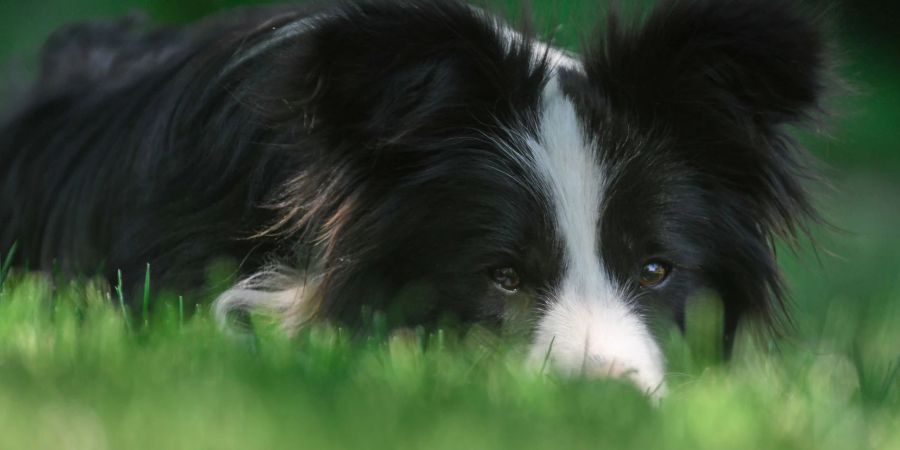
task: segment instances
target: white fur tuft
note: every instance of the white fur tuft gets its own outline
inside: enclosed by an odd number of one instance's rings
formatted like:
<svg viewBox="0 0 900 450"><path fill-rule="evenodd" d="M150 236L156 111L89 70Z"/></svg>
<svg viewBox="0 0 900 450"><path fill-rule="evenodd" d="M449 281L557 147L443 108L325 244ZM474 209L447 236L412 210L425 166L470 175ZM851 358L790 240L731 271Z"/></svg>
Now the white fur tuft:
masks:
<svg viewBox="0 0 900 450"><path fill-rule="evenodd" d="M216 320L223 328L230 329L229 315L236 312L249 312L265 314L279 320L283 329L289 333L296 332L302 324L311 318L315 305L314 297L316 293L318 282L315 277L307 277L302 274L280 267L276 267L259 272L240 282L220 295L215 301L213 307Z"/></svg>

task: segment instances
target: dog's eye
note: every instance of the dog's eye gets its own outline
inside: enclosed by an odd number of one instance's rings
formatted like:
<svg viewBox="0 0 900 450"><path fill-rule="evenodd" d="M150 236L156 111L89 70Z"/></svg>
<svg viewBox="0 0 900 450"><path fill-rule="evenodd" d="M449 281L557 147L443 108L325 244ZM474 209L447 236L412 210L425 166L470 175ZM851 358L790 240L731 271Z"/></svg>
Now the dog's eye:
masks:
<svg viewBox="0 0 900 450"><path fill-rule="evenodd" d="M639 282L642 287L653 287L658 285L666 279L671 271L670 265L661 261L650 261L645 263L641 269L639 277Z"/></svg>
<svg viewBox="0 0 900 450"><path fill-rule="evenodd" d="M496 284L502 289L511 293L516 292L520 286L521 282L520 278L516 270L510 267L495 268L491 272L491 277Z"/></svg>

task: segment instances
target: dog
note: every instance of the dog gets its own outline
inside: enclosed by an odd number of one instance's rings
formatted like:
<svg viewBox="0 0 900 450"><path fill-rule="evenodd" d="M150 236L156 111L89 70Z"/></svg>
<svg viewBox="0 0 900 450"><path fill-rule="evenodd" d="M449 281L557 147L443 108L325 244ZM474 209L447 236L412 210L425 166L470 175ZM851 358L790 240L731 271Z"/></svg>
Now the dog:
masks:
<svg viewBox="0 0 900 450"><path fill-rule="evenodd" d="M713 292L722 300L727 341L744 318L774 326L785 314L785 289L772 245L776 239L797 239L818 216L806 182L816 176L812 158L791 136L792 128L817 121L824 109L830 63L821 21L783 0L662 0L641 21L625 22L614 12L578 54L559 49L479 8L456 1L366 0L325 4L249 8L182 27L154 27L137 18L75 25L60 30L46 42L36 83L4 119L0 135L0 246L19 245L15 264L67 273L124 275L126 288L139 286L149 265L155 286L182 293L199 288L209 263L222 256L239 262L241 280L220 294L213 307L221 321L237 310L274 313L290 331L312 320L330 320L359 330L374 310L395 327L474 323L521 329L529 338L529 358L565 373L623 377L650 393L665 389L665 363L654 325L659 319L683 326L686 304L700 292Z"/></svg>

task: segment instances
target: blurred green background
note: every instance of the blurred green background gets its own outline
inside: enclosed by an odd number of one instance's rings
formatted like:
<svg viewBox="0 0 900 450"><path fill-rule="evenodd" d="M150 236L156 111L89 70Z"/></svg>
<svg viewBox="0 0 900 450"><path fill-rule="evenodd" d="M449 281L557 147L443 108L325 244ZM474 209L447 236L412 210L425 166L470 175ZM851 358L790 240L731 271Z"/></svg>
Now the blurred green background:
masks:
<svg viewBox="0 0 900 450"><path fill-rule="evenodd" d="M727 372L688 371L681 383L670 373L675 394L659 411L650 412L631 396L590 386L559 386L525 381L495 369L478 369L482 357L469 350L448 357L439 351L399 350L394 346L356 353L307 335L298 354L279 341L263 341L260 354L248 359L220 340L207 322L192 325L200 331L173 331L164 327L154 334L125 337L119 319L102 314L88 321L98 328L81 327L83 311L71 324L26 304L33 298L59 298L43 285L18 281L0 295L0 435L12 432L13 449L32 442L34 422L50 428L44 441L47 448L105 448L84 436L110 439L108 448L164 447L201 448L195 444L213 438L220 449L277 446L302 440L322 446L465 448L464 442L487 449L517 443L527 447L592 448L604 439L619 448L709 448L900 448L900 199L900 51L899 2L850 0L830 6L840 72L852 89L832 102L839 114L829 127L801 137L825 164L830 187L815 188L822 210L836 229L814 229L819 249L779 252L793 293L797 330L787 342L797 345L780 360L759 359L751 352ZM164 23L185 23L216 10L251 2L239 0L1 0L0 5L0 76L13 81L27 80L42 40L60 24L142 10ZM570 47L597 21L607 0L533 0L531 8L542 24L556 24L557 42ZM521 9L518 0L502 0L498 7L516 13ZM104 291L89 291L83 297L103 299ZM669 355L673 370L678 370L678 356ZM412 426L419 440L407 440ZM596 408L606 402L620 409Z"/></svg>

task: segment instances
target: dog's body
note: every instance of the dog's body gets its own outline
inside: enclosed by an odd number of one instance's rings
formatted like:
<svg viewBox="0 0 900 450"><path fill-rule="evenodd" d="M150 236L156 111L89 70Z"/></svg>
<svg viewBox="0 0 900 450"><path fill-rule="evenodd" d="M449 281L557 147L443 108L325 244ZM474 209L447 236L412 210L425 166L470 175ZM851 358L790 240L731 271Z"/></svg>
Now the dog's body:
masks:
<svg viewBox="0 0 900 450"><path fill-rule="evenodd" d="M661 386L665 366L648 320L659 315L680 323L689 297L710 290L723 298L729 335L743 315L770 321L779 313L783 289L770 241L792 235L802 220L816 216L801 183L806 174L802 150L793 145L783 127L800 123L819 108L825 74L824 48L818 28L779 0L664 2L640 27L622 29L614 20L580 59L523 35L481 10L453 2L360 2L335 6L253 9L188 28L145 30L136 21L79 26L57 34L45 48L42 74L29 98L0 129L0 249L19 242L19 263L83 273L124 271L126 281L141 280L149 262L156 285L183 292L200 285L208 262L223 255L238 260L247 279L219 297L219 311L256 307L278 312L292 326L319 316L358 326L363 309L384 311L395 324L430 324L448 316L463 322L522 323L532 336L534 359L548 358L564 370L627 375L649 391Z"/></svg>

